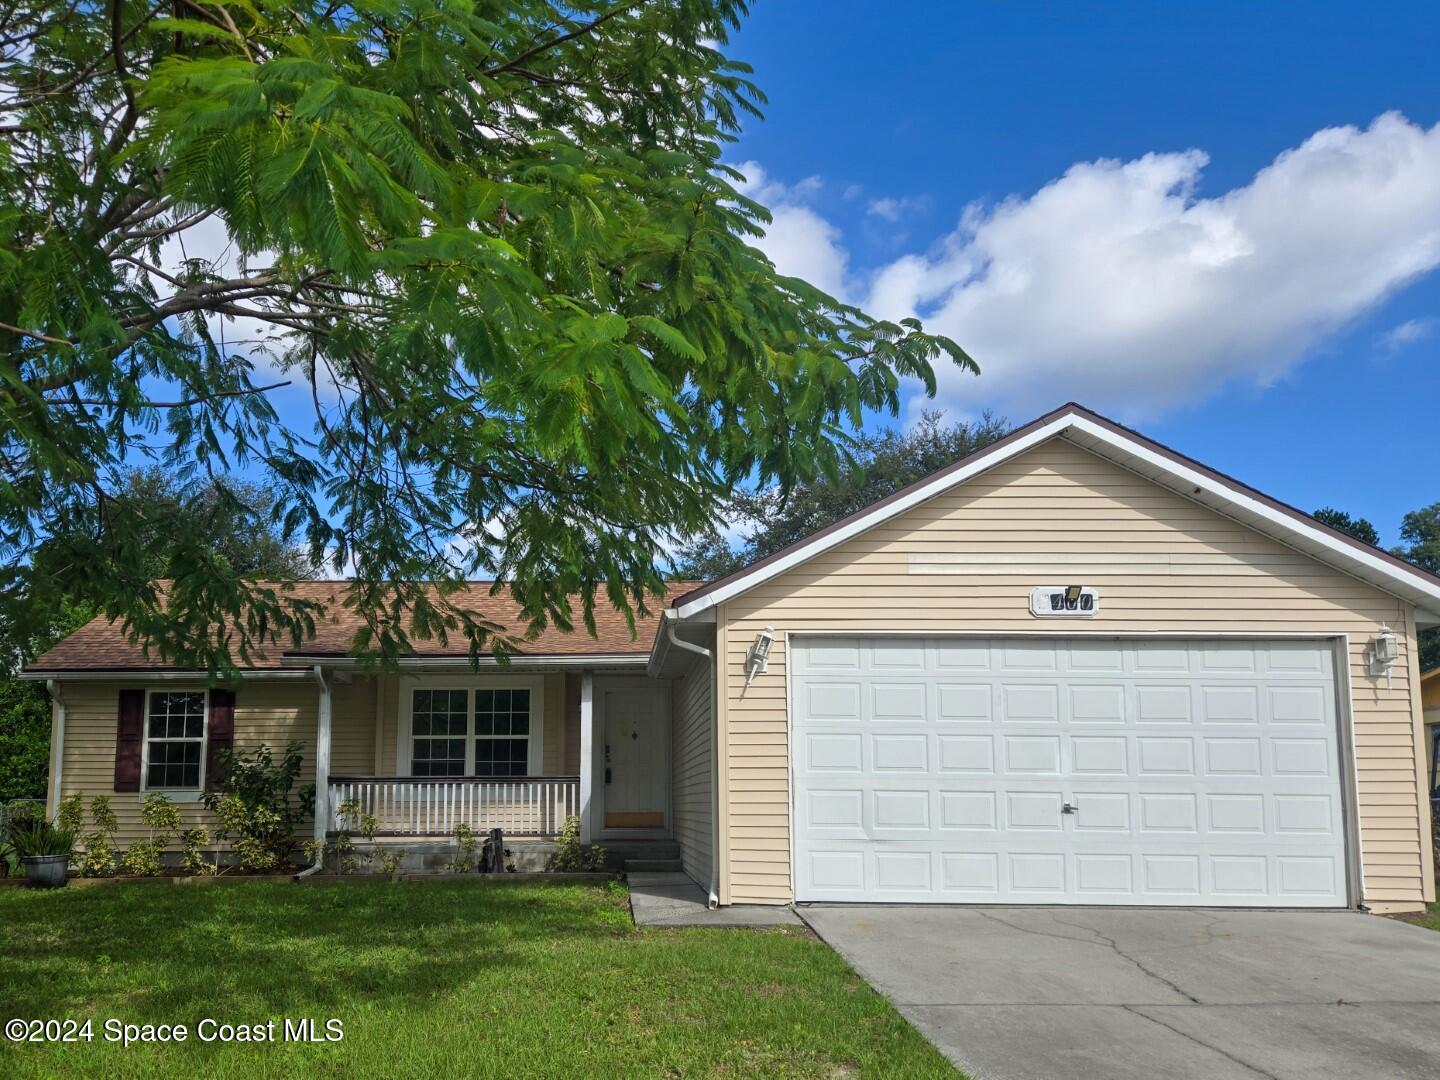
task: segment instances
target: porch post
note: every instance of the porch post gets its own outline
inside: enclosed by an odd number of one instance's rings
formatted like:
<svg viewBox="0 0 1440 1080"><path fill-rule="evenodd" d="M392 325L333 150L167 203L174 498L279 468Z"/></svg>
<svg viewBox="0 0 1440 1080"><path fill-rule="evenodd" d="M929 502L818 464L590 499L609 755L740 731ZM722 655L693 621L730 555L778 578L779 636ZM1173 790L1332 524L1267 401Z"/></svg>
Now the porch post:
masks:
<svg viewBox="0 0 1440 1080"><path fill-rule="evenodd" d="M582 844L590 845L592 836L592 822L591 817L593 777L595 768L593 730L593 673L585 670L581 676L580 699L580 748L579 793L580 839Z"/></svg>
<svg viewBox="0 0 1440 1080"><path fill-rule="evenodd" d="M322 668L317 665L313 670L319 689L315 751L315 787L314 838L322 844L326 841L330 813L329 800L329 778L331 751L331 687Z"/></svg>

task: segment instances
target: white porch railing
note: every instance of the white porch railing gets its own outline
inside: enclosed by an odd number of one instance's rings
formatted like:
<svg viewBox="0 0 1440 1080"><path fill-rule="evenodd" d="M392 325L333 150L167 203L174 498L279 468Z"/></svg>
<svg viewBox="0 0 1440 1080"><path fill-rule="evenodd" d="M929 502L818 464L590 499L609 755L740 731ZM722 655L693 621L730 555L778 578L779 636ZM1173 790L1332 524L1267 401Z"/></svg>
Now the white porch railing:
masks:
<svg viewBox="0 0 1440 1080"><path fill-rule="evenodd" d="M498 827L507 835L558 835L566 817L579 814L579 778L574 776L501 779L449 778L355 777L331 777L329 787L329 831L358 831L358 822L341 821L340 806L351 797L359 801L361 812L374 814L378 822L377 836L436 836L452 834L460 823L468 824L477 835Z"/></svg>

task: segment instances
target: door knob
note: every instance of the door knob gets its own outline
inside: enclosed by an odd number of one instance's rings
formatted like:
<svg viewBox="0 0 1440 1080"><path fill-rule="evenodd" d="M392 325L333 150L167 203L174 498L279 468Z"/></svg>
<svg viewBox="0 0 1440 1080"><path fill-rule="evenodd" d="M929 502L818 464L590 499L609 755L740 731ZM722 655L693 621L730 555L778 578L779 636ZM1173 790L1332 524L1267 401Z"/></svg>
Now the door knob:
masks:
<svg viewBox="0 0 1440 1080"><path fill-rule="evenodd" d="M1062 814L1069 814L1073 815L1078 813L1078 807L1075 805L1065 801L1062 806Z"/></svg>

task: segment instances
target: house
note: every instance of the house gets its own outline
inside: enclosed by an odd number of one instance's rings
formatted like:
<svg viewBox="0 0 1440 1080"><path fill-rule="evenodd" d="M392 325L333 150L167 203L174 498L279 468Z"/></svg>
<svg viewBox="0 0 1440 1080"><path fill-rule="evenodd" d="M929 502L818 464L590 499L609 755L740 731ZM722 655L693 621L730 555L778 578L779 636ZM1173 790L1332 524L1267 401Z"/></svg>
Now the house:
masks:
<svg viewBox="0 0 1440 1080"><path fill-rule="evenodd" d="M1073 403L734 575L705 585L676 585L633 640L618 616L603 620L597 637L548 631L506 670L438 649L404 658L397 672L371 676L349 660L343 619L226 687L208 690L196 674L145 663L113 627L93 622L37 660L28 677L50 679L56 699L51 804L69 791L110 792L132 833L142 792L154 786L195 799L217 739L240 745L301 740L320 790L317 830L323 832L341 799L357 796L395 836L443 836L457 821L542 836L575 811L592 841L655 840L677 844L685 870L721 904L851 901L1418 909L1435 895L1416 632L1440 621L1440 580Z"/></svg>

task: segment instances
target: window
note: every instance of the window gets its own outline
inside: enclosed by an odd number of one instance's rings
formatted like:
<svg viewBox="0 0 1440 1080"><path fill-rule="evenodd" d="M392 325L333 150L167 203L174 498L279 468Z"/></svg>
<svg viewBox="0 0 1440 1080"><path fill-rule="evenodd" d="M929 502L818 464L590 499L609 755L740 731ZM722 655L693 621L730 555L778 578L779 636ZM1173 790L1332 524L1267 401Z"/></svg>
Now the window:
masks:
<svg viewBox="0 0 1440 1080"><path fill-rule="evenodd" d="M401 743L402 757L409 756L409 775L420 777L522 777L539 772L539 732L535 727L541 694L539 679L528 685L497 686L492 678L486 686L416 686L409 691L409 733Z"/></svg>
<svg viewBox="0 0 1440 1080"><path fill-rule="evenodd" d="M145 756L145 789L197 789L201 786L205 736L207 695L205 691L150 691L147 698Z"/></svg>
<svg viewBox="0 0 1440 1080"><path fill-rule="evenodd" d="M510 777L525 776L528 771L530 723L530 690L523 688L479 689L475 691L475 775L485 777Z"/></svg>
<svg viewBox="0 0 1440 1080"><path fill-rule="evenodd" d="M466 690L442 690L416 689L412 695L412 729L414 737L411 773L415 776L462 776L466 769L466 745L468 714Z"/></svg>

